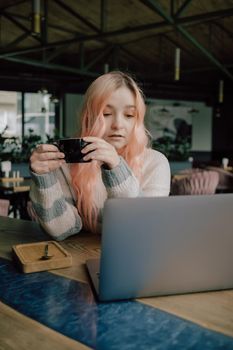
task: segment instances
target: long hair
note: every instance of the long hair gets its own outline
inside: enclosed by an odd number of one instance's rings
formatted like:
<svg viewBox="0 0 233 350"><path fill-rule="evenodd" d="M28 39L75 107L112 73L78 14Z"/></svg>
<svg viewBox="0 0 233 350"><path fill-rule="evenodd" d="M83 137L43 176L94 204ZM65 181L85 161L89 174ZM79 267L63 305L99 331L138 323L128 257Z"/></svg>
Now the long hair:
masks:
<svg viewBox="0 0 233 350"><path fill-rule="evenodd" d="M81 137L92 136L102 138L105 131L105 122L103 112L107 100L113 92L125 85L133 94L135 98L136 114L136 121L128 144L120 150L116 151L124 158L132 170L136 177L140 180L142 165L141 156L145 149L148 143L148 133L144 126L145 106L142 92L133 79L129 75L117 71L113 71L97 78L89 87L85 95L83 106L81 113ZM101 172L100 167L97 161L93 161L89 163L72 165L71 170L72 183L77 195L77 207L85 228L93 232L97 231L98 208L95 202L95 192L101 184Z"/></svg>

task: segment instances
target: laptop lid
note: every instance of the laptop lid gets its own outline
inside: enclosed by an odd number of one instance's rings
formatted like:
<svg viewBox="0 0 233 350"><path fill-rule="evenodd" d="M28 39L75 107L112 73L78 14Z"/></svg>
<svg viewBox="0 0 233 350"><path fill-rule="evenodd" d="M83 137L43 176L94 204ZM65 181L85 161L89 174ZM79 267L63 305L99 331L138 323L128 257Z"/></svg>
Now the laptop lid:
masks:
<svg viewBox="0 0 233 350"><path fill-rule="evenodd" d="M104 209L99 284L99 299L104 301L111 300L144 297L233 288L233 232L232 228L233 206L233 194L219 194L217 195L182 196L148 198L128 198L110 199L106 201ZM97 270L94 275L98 277Z"/></svg>

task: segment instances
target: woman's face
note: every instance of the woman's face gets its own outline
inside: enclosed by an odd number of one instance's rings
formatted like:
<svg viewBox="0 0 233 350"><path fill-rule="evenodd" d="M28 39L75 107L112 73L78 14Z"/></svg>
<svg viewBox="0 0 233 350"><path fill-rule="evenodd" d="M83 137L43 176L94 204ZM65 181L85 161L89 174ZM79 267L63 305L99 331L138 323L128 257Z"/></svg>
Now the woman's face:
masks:
<svg viewBox="0 0 233 350"><path fill-rule="evenodd" d="M103 137L104 140L109 143L117 149L121 149L128 144L136 121L136 113L135 98L132 92L126 86L122 86L110 95L110 96L106 102L106 105L103 111L103 113L105 120L105 126L106 128Z"/></svg>

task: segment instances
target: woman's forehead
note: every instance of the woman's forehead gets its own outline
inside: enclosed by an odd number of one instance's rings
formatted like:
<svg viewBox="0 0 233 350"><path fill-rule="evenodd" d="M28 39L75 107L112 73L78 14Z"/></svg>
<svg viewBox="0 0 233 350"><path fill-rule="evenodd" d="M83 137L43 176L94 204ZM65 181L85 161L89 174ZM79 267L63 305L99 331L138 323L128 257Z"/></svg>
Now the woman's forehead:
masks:
<svg viewBox="0 0 233 350"><path fill-rule="evenodd" d="M132 91L128 88L124 86L121 87L111 93L106 100L106 105L115 106L117 103L118 105L120 104L125 106L131 108L131 106L135 107L135 97Z"/></svg>

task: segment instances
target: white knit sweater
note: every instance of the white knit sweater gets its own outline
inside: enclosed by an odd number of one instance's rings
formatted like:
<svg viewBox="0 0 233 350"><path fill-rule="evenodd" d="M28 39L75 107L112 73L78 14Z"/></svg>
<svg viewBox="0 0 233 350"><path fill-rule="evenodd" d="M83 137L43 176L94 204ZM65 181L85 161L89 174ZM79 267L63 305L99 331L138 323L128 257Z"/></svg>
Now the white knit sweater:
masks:
<svg viewBox="0 0 233 350"><path fill-rule="evenodd" d="M39 175L32 173L32 182L30 196L35 215L38 221L48 234L57 240L62 240L69 236L78 233L82 228L82 220L75 205L76 201L76 195L72 187L69 165L65 164L60 168L47 174ZM140 183L133 173L124 159L122 157L118 166L113 169L109 170L101 168L102 184L100 188L95 189L95 204L99 209L100 219L104 203L107 198L122 197L135 197L142 196L146 197L168 196L170 189L170 169L169 164L165 156L159 152L151 149L146 149L143 155L143 160L142 175Z"/></svg>

